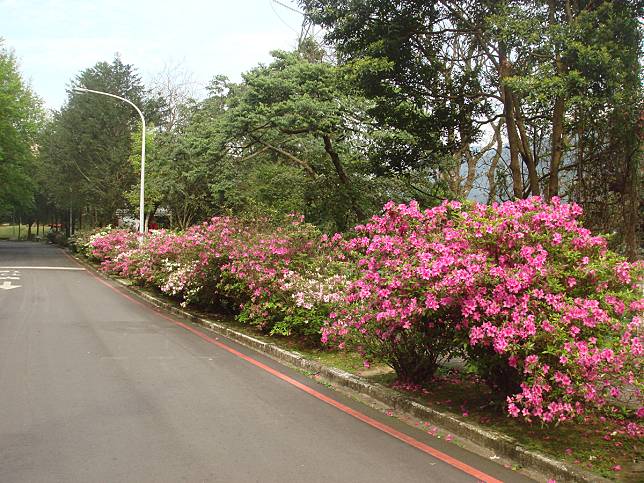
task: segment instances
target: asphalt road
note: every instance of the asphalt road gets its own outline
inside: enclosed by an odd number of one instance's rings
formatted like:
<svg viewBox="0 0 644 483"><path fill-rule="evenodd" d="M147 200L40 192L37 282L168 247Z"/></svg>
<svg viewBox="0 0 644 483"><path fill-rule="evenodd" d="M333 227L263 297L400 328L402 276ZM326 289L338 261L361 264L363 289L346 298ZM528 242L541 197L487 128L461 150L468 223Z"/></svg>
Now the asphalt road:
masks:
<svg viewBox="0 0 644 483"><path fill-rule="evenodd" d="M424 443L436 446L451 457L490 476L479 479L369 425L163 317L147 305L124 297L120 288L110 287L50 245L0 241L0 482L151 482L198 481L243 482L468 482L480 479L525 482L526 478L453 445L445 443L338 394L273 361L224 339L220 341L318 392Z"/></svg>

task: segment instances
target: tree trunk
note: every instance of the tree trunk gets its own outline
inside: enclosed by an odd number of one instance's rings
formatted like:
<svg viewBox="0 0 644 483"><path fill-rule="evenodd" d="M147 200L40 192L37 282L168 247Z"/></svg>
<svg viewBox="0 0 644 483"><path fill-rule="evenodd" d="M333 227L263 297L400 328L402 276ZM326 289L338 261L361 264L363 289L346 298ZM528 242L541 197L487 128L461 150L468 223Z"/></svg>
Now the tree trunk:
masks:
<svg viewBox="0 0 644 483"><path fill-rule="evenodd" d="M518 97L513 94L513 102L516 118L516 124L518 128L519 136L521 142L520 147L521 156L528 172L529 185L531 195L536 196L540 196L540 190L539 181L536 169L536 160L531 151L529 139L526 131L522 114L520 108Z"/></svg>
<svg viewBox="0 0 644 483"><path fill-rule="evenodd" d="M350 181L341 163L338 153L334 150L330 136L326 133L323 137L325 149L331 160L334 166L340 182L344 187L351 203L351 207L359 220L363 220L367 217L358 204Z"/></svg>
<svg viewBox="0 0 644 483"><path fill-rule="evenodd" d="M558 195L559 183L559 169L563 155L564 113L565 105L563 97L559 96L555 100L552 121L552 138L550 166L550 172L548 184L547 199L551 198Z"/></svg>
<svg viewBox="0 0 644 483"><path fill-rule="evenodd" d="M547 199L549 200L554 196L558 196L559 182L559 171L560 165L563 155L564 145L563 141L564 137L564 126L565 100L562 95L558 95L555 100L552 116L552 133L551 148L550 171L548 182ZM557 8L555 0L549 0L549 22L551 26L556 25L556 10ZM559 51L555 51L554 67L558 75L562 75L565 70ZM566 13L568 22L572 22L572 12L569 2L566 2Z"/></svg>
<svg viewBox="0 0 644 483"><path fill-rule="evenodd" d="M467 174L461 189L461 195L464 199L468 197L473 188L474 183L476 176L476 169L478 162L482 156L472 154L469 147L466 152L467 166Z"/></svg>
<svg viewBox="0 0 644 483"><path fill-rule="evenodd" d="M496 151L491 161L490 167L487 174L488 183L489 187L487 204L490 204L496 201L496 178L495 180L497 166L502 154L503 146L501 132L500 132L503 121L502 119L495 127Z"/></svg>
<svg viewBox="0 0 644 483"><path fill-rule="evenodd" d="M149 223L151 219L154 215L155 214L158 207L155 205L153 208L145 213L144 222L144 231L147 232L149 227Z"/></svg>
<svg viewBox="0 0 644 483"><path fill-rule="evenodd" d="M510 167L513 185L513 193L515 198L519 199L523 197L523 182L519 157L519 140L516 125L514 104L511 89L506 85L504 85L505 79L511 75L511 66L507 58L506 47L501 43L499 46L499 77L500 91L503 102L503 110L508 140L510 155Z"/></svg>

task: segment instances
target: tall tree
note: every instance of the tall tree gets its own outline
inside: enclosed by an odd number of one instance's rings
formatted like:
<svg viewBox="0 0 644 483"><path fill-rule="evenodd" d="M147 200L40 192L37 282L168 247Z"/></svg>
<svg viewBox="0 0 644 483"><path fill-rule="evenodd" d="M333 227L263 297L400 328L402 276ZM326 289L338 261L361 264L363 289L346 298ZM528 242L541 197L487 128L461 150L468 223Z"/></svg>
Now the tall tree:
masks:
<svg viewBox="0 0 644 483"><path fill-rule="evenodd" d="M111 63L101 62L83 71L72 81L67 102L60 112L55 115L44 155L50 164L66 175L59 180L72 190L77 203L90 206L97 215L99 222L106 223L113 220L117 209L127 206L125 193L136 181L135 169L129 161L133 133L138 129L139 119L131 107L125 103L105 96L74 92L72 88L80 86L125 97L148 112L146 117L153 118L154 109L149 109L144 99L144 88L133 66L126 64L117 56Z"/></svg>
<svg viewBox="0 0 644 483"><path fill-rule="evenodd" d="M413 134L411 146L438 140L452 155L463 153L459 169L471 172L473 145L480 145L478 134L499 135L502 120L504 146L488 144L497 161L507 154L512 197L564 195L585 202L589 213L595 209L604 189L589 193L586 173L612 173L612 182L603 175L601 185L615 187L617 194L608 196L622 207L620 231L632 258L637 248L637 235L632 233L639 213L638 167L639 139L637 122L641 108L640 68L642 3L637 0L615 2L606 0L440 0L434 2L378 0L304 0L300 1L313 20L328 28L326 38L336 48L341 61L355 66L363 91L377 101L379 118L384 123L394 118L398 128L406 128L400 121L407 119L429 131L405 129ZM602 228L611 229L611 221L605 219ZM452 182L452 196L460 194ZM610 151L612 160L605 158Z"/></svg>
<svg viewBox="0 0 644 483"><path fill-rule="evenodd" d="M3 46L2 39L0 39L0 217L13 213L26 216L35 209L34 194L37 186L33 177L37 134L43 120L43 114L41 103L21 76L14 53Z"/></svg>
<svg viewBox="0 0 644 483"><path fill-rule="evenodd" d="M226 152L226 161L236 163L238 167L251 160L267 174L270 163L282 165L292 180L298 170L300 175L299 193L318 191L318 196L309 196L307 212L324 210L314 199L320 195L333 205L337 215L335 225L343 229L352 221L365 218L365 210L359 192L356 154L350 147L352 123L362 122L351 115L357 104L340 89L337 69L333 65L322 61L310 46L307 51L285 52L274 52L274 61L266 66L260 66L245 74L243 83L226 85L230 91L226 99L228 107L219 121L222 146Z"/></svg>
<svg viewBox="0 0 644 483"><path fill-rule="evenodd" d="M329 29L326 38L336 49L341 63L350 67L354 79L368 98L375 101L368 111L386 134L378 140L378 149L372 152L381 159L376 164L400 173L415 169L432 167L454 174L446 181L453 186L459 175L462 161L476 159L476 151L472 145L480 140L482 121L490 111L488 95L483 90L481 74L482 63L472 46L462 38L449 33L450 29L445 23L445 14L437 3L415 0L397 2L382 0L371 2L360 1L308 0L301 2L311 17ZM431 37L436 28L442 33L440 41ZM464 182L471 186L471 176ZM459 186L457 191L462 192L466 186Z"/></svg>
<svg viewBox="0 0 644 483"><path fill-rule="evenodd" d="M146 215L145 222L147 227L150 219L159 207L168 208L173 227L183 230L195 222L206 218L214 212L209 182L212 181L211 165L205 158L198 155L191 146L192 138L186 127L191 116L189 106L184 105L180 110L189 112L181 113L173 123L171 129L158 129L151 125L146 137ZM140 131L133 134L133 148L131 158L132 165L138 170L140 165ZM127 193L127 198L133 206L138 203L138 186Z"/></svg>

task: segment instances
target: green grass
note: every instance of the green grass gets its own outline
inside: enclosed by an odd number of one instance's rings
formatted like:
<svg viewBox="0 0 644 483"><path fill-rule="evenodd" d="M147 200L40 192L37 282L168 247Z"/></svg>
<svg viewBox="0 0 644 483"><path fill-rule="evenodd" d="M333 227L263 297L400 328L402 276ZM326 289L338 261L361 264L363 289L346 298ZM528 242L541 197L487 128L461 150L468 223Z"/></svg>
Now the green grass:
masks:
<svg viewBox="0 0 644 483"><path fill-rule="evenodd" d="M10 225L0 224L0 239L7 239L18 240L18 225ZM26 239L28 227L27 225L22 225L20 231L21 239ZM35 234L35 227L31 227L33 228Z"/></svg>
<svg viewBox="0 0 644 483"><path fill-rule="evenodd" d="M363 361L363 357L356 353L343 352L323 350L323 349L300 349L298 351L308 359L314 360L324 365L330 366L352 373L359 373L361 369L364 369Z"/></svg>

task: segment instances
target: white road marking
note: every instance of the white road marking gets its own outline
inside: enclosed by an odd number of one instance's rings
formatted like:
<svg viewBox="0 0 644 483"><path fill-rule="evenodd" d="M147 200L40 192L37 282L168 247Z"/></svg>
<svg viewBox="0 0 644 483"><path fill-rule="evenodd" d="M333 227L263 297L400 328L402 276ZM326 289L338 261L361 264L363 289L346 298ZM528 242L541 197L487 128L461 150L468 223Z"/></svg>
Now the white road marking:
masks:
<svg viewBox="0 0 644 483"><path fill-rule="evenodd" d="M75 267L67 267L45 266L3 266L5 267L0 267L0 271L6 271L2 269L23 269L44 270L56 270L79 271L85 271L85 268Z"/></svg>
<svg viewBox="0 0 644 483"><path fill-rule="evenodd" d="M20 277L12 276L0 276L0 280L20 280Z"/></svg>
<svg viewBox="0 0 644 483"><path fill-rule="evenodd" d="M22 285L12 285L12 282L8 281L6 281L1 284L0 285L0 289L7 290L9 290L22 287L20 286Z"/></svg>

